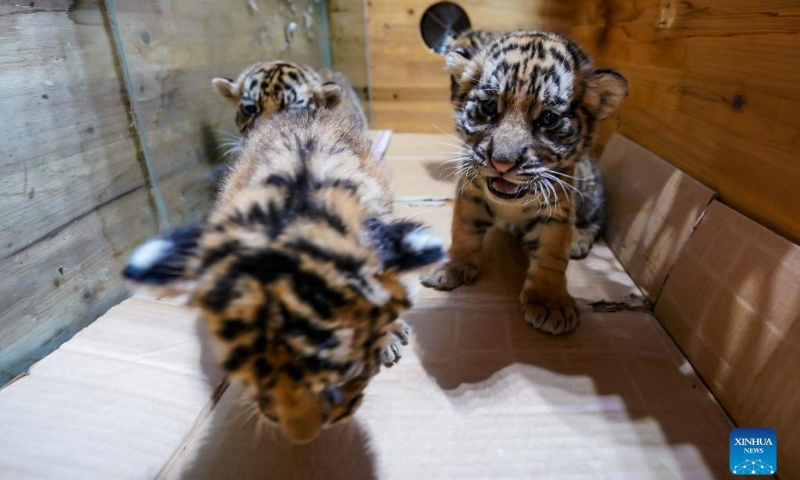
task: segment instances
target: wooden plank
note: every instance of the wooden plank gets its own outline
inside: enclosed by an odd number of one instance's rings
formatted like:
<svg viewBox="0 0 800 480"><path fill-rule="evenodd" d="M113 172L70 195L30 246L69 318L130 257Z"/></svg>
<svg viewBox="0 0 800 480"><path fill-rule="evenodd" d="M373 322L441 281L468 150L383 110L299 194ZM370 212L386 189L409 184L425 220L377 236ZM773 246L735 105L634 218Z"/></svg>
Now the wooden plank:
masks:
<svg viewBox="0 0 800 480"><path fill-rule="evenodd" d="M625 268L652 302L657 299L665 281L680 252L706 207L714 197L714 192L659 157L619 134L615 134L607 144L599 163L607 193L608 217L605 235L609 245Z"/></svg>
<svg viewBox="0 0 800 480"><path fill-rule="evenodd" d="M367 40L366 33L367 27L366 8L364 0L331 0L328 5L330 41L333 68L345 74L367 106L369 102L369 75L367 61ZM370 116L371 108L364 108Z"/></svg>
<svg viewBox="0 0 800 480"><path fill-rule="evenodd" d="M738 426L775 428L780 439L778 470L782 478L797 478L800 473L800 398L796 393L800 388L796 368L800 363L800 290L800 247L781 237L718 202L714 202L707 210L701 222L681 253L656 306L656 313Z"/></svg>
<svg viewBox="0 0 800 480"><path fill-rule="evenodd" d="M374 128L387 128L408 132L423 132L452 131L452 108L449 102L449 76L444 70L444 58L428 51L419 34L420 19L427 7L434 3L426 0L371 0L368 4L370 72L374 98ZM518 28L543 28L565 32L570 30L572 17L577 11L567 2L552 2L521 0L508 0L488 2L483 0L466 0L458 2L467 12L475 29L510 30Z"/></svg>
<svg viewBox="0 0 800 480"><path fill-rule="evenodd" d="M115 57L104 23L99 0L90 0L76 3L69 1L25 2L25 6L0 5L0 110L7 119L0 130L0 216L0 259L6 259L68 224L74 219L115 198L144 184L144 178L130 130L130 119L115 65Z"/></svg>
<svg viewBox="0 0 800 480"><path fill-rule="evenodd" d="M171 222L176 225L197 219L209 209L214 186L208 171L221 160L220 131L237 132L234 122L235 110L230 103L218 96L210 86L211 79L217 76L235 77L247 65L262 60L287 59L320 66L324 59L323 18L321 8L312 0L289 3L278 0L257 0L231 3L214 0L164 0L156 2L141 2L137 0L117 0L118 14L123 42L140 116L143 120L156 171L163 185L164 197ZM290 47L286 45L285 27L290 21L299 25ZM314 10L312 27L306 30L304 16L309 7Z"/></svg>
<svg viewBox="0 0 800 480"><path fill-rule="evenodd" d="M800 9L796 3L770 0L756 2L717 0L704 0L688 3L673 3L650 0L633 3L616 0L605 2L586 0L582 7L588 18L573 31L605 65L619 68L631 82L631 95L623 104L615 122L606 122L604 138L616 130L654 152L716 190L722 201L796 242L800 241L800 119L796 114L800 107L800 57L790 53L800 49Z"/></svg>
<svg viewBox="0 0 800 480"><path fill-rule="evenodd" d="M50 238L0 262L0 270L3 274L0 284L0 351L0 385L24 371L28 366L54 349L123 298L126 292L119 276L131 249L157 232L156 222L149 203L147 189L141 187L105 205L74 221Z"/></svg>

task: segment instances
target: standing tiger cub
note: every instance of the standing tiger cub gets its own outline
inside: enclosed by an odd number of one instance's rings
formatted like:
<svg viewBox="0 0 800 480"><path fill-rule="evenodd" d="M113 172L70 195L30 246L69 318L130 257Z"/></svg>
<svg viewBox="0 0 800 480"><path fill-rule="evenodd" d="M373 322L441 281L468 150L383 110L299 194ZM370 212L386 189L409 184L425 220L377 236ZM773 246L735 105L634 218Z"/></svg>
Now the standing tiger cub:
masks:
<svg viewBox="0 0 800 480"><path fill-rule="evenodd" d="M598 122L612 113L628 93L628 82L618 71L595 68L581 49L569 39L556 34L533 31L518 31L498 36L484 45L471 46L476 42L462 42L446 55L447 68L453 78L453 98L456 128L463 141L468 159L462 166L455 204L449 262L423 278L423 285L442 290L449 290L473 281L478 273L477 261L486 231L491 227L505 228L518 236L530 262L520 298L526 320L536 328L555 334L571 331L578 323L579 313L576 303L568 292L565 274L570 256L585 255L600 228L602 217L602 191L595 167L587 153L593 142Z"/></svg>

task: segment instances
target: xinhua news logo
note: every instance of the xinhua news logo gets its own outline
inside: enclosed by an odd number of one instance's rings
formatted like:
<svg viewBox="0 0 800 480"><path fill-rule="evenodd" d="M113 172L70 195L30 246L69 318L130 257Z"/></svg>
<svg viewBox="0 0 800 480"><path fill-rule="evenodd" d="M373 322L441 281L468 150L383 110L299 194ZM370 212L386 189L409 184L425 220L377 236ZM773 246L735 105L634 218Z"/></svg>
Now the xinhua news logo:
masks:
<svg viewBox="0 0 800 480"><path fill-rule="evenodd" d="M777 472L777 437L774 429L768 428L736 428L729 434L730 444L730 471L736 475L771 475Z"/></svg>

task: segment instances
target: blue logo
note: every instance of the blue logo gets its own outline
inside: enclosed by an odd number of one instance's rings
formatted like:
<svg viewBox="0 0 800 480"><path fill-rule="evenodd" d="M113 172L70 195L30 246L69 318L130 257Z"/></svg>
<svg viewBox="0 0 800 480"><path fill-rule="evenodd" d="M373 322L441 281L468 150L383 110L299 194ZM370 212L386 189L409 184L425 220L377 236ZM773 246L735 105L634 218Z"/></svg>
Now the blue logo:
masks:
<svg viewBox="0 0 800 480"><path fill-rule="evenodd" d="M777 472L777 437L774 429L768 428L736 428L729 434L730 444L730 471L736 475L771 475Z"/></svg>

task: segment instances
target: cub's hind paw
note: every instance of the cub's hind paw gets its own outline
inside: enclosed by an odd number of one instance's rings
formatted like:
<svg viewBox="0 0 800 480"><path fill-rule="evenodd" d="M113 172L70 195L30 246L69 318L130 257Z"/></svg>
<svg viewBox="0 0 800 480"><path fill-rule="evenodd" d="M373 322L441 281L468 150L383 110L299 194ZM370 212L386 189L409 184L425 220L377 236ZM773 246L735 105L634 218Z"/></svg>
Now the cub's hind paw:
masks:
<svg viewBox="0 0 800 480"><path fill-rule="evenodd" d="M477 276L478 270L476 266L469 264L458 264L449 262L442 265L431 273L422 276L421 281L422 285L438 290L452 290L464 284L469 284L473 282Z"/></svg>
<svg viewBox="0 0 800 480"><path fill-rule="evenodd" d="M570 253L570 257L574 259L581 259L586 257L594 243L596 234L593 230L585 229L575 229Z"/></svg>
<svg viewBox="0 0 800 480"><path fill-rule="evenodd" d="M411 334L411 330L409 326L401 320L397 320L389 326L389 331L385 337L386 343L381 352L381 362L385 367L390 367L397 363L402 358L403 350L403 346L408 345Z"/></svg>

